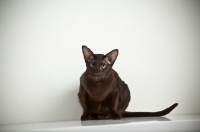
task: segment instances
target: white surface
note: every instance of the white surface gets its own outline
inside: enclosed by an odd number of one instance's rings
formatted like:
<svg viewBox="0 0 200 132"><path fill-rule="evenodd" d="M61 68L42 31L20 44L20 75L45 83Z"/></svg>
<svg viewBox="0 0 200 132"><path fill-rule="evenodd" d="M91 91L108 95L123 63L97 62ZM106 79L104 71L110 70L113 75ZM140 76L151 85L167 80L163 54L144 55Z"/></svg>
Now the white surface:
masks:
<svg viewBox="0 0 200 132"><path fill-rule="evenodd" d="M35 0L25 1L21 0L9 1L1 1L0 2L0 124L37 122L67 120L78 120L82 113L77 97L79 86L79 78L85 69L85 65L81 49L81 45L86 45L96 53L107 53L115 48L119 48L119 56L115 63L114 68L119 74L122 79L129 85L131 91L132 99L128 108L129 111L154 111L161 110L175 103L181 104L170 114L191 114L200 113L199 93L200 93L200 25L200 1L184 1L180 0L172 1L150 1L114 0L84 1L73 0L69 1L63 0L56 1L49 0L39 1Z"/></svg>
<svg viewBox="0 0 200 132"><path fill-rule="evenodd" d="M57 131L55 132L64 131L71 131L69 132L76 131L124 131L122 132L131 131L179 131L183 132L184 131L192 132L193 131L200 131L200 115L173 115L175 116L159 117L154 117L134 118L125 118L121 120L104 120L86 121L80 122L82 121L73 121L53 122L44 123L30 124L6 125L0 126L0 131Z"/></svg>

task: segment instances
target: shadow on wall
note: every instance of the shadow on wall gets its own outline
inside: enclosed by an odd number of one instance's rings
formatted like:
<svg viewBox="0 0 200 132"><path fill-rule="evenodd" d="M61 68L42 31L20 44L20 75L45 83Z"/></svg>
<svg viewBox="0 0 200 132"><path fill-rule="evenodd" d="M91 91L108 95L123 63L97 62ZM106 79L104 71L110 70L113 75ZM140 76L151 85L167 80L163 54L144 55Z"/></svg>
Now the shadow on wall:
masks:
<svg viewBox="0 0 200 132"><path fill-rule="evenodd" d="M82 108L80 104L78 98L78 94L77 96L79 89L79 85L77 85L72 88L69 89L71 90L67 90L65 96L63 100L64 102L62 103L66 106L65 109L64 114L66 119L64 120L80 120L80 116L82 115Z"/></svg>

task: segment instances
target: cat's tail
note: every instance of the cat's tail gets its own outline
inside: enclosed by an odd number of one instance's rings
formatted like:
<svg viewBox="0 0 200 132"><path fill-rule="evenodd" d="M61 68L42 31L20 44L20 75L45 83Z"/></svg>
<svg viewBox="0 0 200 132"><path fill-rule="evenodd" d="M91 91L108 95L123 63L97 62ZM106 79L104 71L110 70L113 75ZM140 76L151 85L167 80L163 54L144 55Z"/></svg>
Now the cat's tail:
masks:
<svg viewBox="0 0 200 132"><path fill-rule="evenodd" d="M125 111L124 115L121 117L148 117L159 116L163 116L170 113L178 104L179 103L176 103L174 104L168 108L167 108L164 110L156 112L129 112Z"/></svg>

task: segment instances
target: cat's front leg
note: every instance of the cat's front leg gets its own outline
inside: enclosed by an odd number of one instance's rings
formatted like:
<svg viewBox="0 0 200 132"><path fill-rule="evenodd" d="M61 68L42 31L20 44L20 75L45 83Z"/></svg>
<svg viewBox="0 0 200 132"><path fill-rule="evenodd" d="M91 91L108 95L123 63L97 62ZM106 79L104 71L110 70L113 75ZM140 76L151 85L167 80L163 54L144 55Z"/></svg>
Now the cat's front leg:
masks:
<svg viewBox="0 0 200 132"><path fill-rule="evenodd" d="M83 113L81 117L81 121L90 120L90 104L88 98L88 96L82 85L80 85L80 89L78 95L80 103L83 109Z"/></svg>
<svg viewBox="0 0 200 132"><path fill-rule="evenodd" d="M81 121L85 121L90 120L90 115L88 114L83 114L81 117Z"/></svg>
<svg viewBox="0 0 200 132"><path fill-rule="evenodd" d="M85 102L83 109L83 115L81 117L81 121L84 121L92 119L90 117L90 108L88 102Z"/></svg>
<svg viewBox="0 0 200 132"><path fill-rule="evenodd" d="M121 116L117 111L119 99L119 93L117 92L112 92L110 102L110 106L109 110L110 108L110 113L111 119L117 120L121 119Z"/></svg>

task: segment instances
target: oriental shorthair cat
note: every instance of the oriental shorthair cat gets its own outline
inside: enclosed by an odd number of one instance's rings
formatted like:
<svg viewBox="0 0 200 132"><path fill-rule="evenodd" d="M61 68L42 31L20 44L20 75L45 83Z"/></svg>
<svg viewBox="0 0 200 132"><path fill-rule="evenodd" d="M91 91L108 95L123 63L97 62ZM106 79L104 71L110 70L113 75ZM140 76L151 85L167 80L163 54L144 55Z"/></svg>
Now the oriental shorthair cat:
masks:
<svg viewBox="0 0 200 132"><path fill-rule="evenodd" d="M127 84L123 81L121 79L116 71L112 67L117 58L119 50L115 49L105 55L103 54L94 54L87 46L82 46L82 50L86 65L86 70L80 78L80 86L78 95L80 103L83 109L83 113L81 117L81 121L88 120L113 119L117 120L123 117L142 117L159 116L163 116L171 112L178 104L176 103L162 111L154 112L129 112L125 111L128 106L130 99L130 92Z"/></svg>

